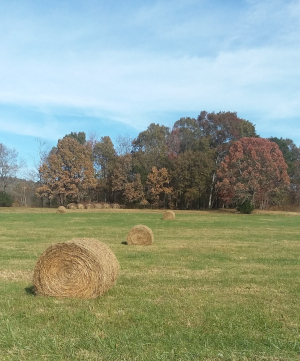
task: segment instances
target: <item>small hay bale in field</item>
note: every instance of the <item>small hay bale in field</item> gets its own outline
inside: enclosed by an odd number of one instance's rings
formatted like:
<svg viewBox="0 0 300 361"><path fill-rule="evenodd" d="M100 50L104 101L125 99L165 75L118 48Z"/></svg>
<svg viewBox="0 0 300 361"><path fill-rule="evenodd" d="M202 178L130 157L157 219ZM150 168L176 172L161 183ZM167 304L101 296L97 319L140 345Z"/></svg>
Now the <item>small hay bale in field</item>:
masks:
<svg viewBox="0 0 300 361"><path fill-rule="evenodd" d="M174 220L175 218L175 213L173 211L169 210L165 212L163 216L163 219L166 220Z"/></svg>
<svg viewBox="0 0 300 361"><path fill-rule="evenodd" d="M94 208L98 209L102 209L103 208L101 203L95 203L94 206Z"/></svg>
<svg viewBox="0 0 300 361"><path fill-rule="evenodd" d="M116 280L119 272L119 264L117 259L108 246L96 239L90 238L76 238L63 243L58 243L46 249L44 253L39 258L35 267L33 276L34 290L36 295L75 298L95 298L101 295L112 287Z"/></svg>
<svg viewBox="0 0 300 361"><path fill-rule="evenodd" d="M85 208L84 204L79 203L78 205L77 203L77 209L85 209Z"/></svg>
<svg viewBox="0 0 300 361"><path fill-rule="evenodd" d="M89 203L85 205L86 210L87 209L91 209L94 208L93 204Z"/></svg>
<svg viewBox="0 0 300 361"><path fill-rule="evenodd" d="M112 206L113 209L120 209L120 205L117 203L113 203Z"/></svg>
<svg viewBox="0 0 300 361"><path fill-rule="evenodd" d="M69 203L67 206L68 209L77 209L77 205L74 203Z"/></svg>
<svg viewBox="0 0 300 361"><path fill-rule="evenodd" d="M105 209L110 209L111 207L111 205L107 203L103 203L102 208Z"/></svg>
<svg viewBox="0 0 300 361"><path fill-rule="evenodd" d="M129 232L127 236L127 244L130 245L150 245L153 243L153 239L154 239L152 230L148 227L144 225L135 225Z"/></svg>
<svg viewBox="0 0 300 361"><path fill-rule="evenodd" d="M63 206L59 206L56 211L56 213L58 213L62 214L67 213L67 211L65 207Z"/></svg>

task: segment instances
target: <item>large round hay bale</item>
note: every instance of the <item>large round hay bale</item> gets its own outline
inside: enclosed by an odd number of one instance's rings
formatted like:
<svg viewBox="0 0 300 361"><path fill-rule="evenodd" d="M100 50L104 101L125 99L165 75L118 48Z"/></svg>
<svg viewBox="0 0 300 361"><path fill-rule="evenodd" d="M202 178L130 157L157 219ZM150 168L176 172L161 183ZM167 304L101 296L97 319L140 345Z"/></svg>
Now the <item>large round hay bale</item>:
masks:
<svg viewBox="0 0 300 361"><path fill-rule="evenodd" d="M34 290L37 295L76 298L95 298L101 295L112 287L117 278L119 270L119 263L115 256L108 246L96 239L90 238L76 238L63 243L58 243L46 249L44 253L39 258L35 267L33 276Z"/></svg>
<svg viewBox="0 0 300 361"><path fill-rule="evenodd" d="M130 245L150 245L153 243L153 239L154 239L152 230L148 227L144 225L135 225L129 232L127 236L127 244Z"/></svg>
<svg viewBox="0 0 300 361"><path fill-rule="evenodd" d="M94 208L93 204L89 203L85 205L86 210L87 209L91 209Z"/></svg>
<svg viewBox="0 0 300 361"><path fill-rule="evenodd" d="M113 203L112 206L113 209L120 209L120 205L117 203Z"/></svg>
<svg viewBox="0 0 300 361"><path fill-rule="evenodd" d="M63 206L59 206L56 211L56 213L58 213L62 214L67 213L67 211L65 207Z"/></svg>
<svg viewBox="0 0 300 361"><path fill-rule="evenodd" d="M102 204L100 203L95 203L94 206L94 208L98 209L102 209Z"/></svg>
<svg viewBox="0 0 300 361"><path fill-rule="evenodd" d="M77 205L74 203L69 203L67 206L68 209L77 209Z"/></svg>
<svg viewBox="0 0 300 361"><path fill-rule="evenodd" d="M77 204L77 209L85 209L85 208L84 204L80 203Z"/></svg>
<svg viewBox="0 0 300 361"><path fill-rule="evenodd" d="M165 212L163 216L163 219L166 220L174 220L175 218L175 213L173 211L169 210Z"/></svg>

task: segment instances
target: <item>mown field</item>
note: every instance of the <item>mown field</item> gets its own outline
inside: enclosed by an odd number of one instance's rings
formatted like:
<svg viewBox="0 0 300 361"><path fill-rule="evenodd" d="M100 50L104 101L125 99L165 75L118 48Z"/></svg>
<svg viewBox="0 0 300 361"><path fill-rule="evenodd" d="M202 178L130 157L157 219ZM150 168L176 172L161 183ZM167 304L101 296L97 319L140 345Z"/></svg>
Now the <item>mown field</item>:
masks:
<svg viewBox="0 0 300 361"><path fill-rule="evenodd" d="M145 360L149 361L174 360L300 360L300 213L256 213L251 215L223 212L177 212L175 221L163 221L161 211L93 210L70 211L66 214L56 214L54 209L10 209L0 209L0 360L32 361L41 360ZM119 260L121 270L115 286L98 299L83 300L35 296L32 292L32 275L37 259L48 246L71 239L76 237L87 237L96 238L108 245ZM125 244L127 232L136 224L145 224L154 231L154 243L150 246L129 246Z"/></svg>

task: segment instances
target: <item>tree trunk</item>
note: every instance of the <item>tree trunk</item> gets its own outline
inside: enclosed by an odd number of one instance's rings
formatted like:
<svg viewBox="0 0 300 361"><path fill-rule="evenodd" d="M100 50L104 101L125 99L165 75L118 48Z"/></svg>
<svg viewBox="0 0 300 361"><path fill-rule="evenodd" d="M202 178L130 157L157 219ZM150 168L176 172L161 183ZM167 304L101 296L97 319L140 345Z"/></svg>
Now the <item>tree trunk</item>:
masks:
<svg viewBox="0 0 300 361"><path fill-rule="evenodd" d="M212 177L212 181L210 190L209 201L208 208L211 209L212 207L212 200L214 187L216 175L216 172L214 172Z"/></svg>

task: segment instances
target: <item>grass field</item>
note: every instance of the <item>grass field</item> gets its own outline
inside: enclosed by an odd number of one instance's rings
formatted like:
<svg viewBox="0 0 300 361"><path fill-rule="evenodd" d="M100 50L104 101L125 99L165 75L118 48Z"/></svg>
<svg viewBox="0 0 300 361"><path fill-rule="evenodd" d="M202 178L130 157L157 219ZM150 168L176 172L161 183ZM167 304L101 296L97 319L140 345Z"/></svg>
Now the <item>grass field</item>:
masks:
<svg viewBox="0 0 300 361"><path fill-rule="evenodd" d="M223 212L177 212L175 221L163 221L162 211L94 210L70 211L66 214L56 214L54 209L9 209L0 209L0 360L32 361L41 360L145 360L149 361L174 360L300 360L300 214L284 213L256 213L251 215ZM34 296L32 292L32 275L37 259L49 245L69 240L75 237L94 237L108 245L119 260L121 270L115 286L99 298L90 300L68 299ZM154 231L154 243L150 246L129 246L124 244L128 232L135 224L145 224Z"/></svg>

